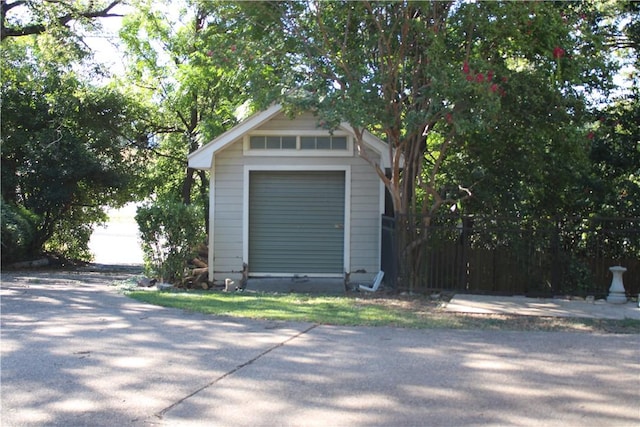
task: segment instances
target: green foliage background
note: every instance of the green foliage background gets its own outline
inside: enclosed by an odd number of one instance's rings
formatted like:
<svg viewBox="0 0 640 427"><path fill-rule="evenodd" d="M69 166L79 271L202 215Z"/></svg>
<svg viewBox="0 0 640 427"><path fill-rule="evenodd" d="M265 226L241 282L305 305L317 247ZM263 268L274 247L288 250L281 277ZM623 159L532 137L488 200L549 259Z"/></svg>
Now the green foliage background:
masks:
<svg viewBox="0 0 640 427"><path fill-rule="evenodd" d="M31 238L17 240L3 250L3 261L36 256L45 252L53 252L68 258L89 260L91 256L87 247L93 226L106 220L103 207L120 205L133 198L130 188L141 166L136 163L136 153L129 148L129 141L137 131L136 118L140 112L138 106L113 87L96 85L86 80L77 73L71 61L82 59L71 48L51 46L48 38L31 37L3 41L0 65L3 77L1 86L2 108L2 205L13 212L23 212L29 219L29 226L20 233ZM10 221L5 226L20 229L27 223ZM55 57L50 50L61 53Z"/></svg>

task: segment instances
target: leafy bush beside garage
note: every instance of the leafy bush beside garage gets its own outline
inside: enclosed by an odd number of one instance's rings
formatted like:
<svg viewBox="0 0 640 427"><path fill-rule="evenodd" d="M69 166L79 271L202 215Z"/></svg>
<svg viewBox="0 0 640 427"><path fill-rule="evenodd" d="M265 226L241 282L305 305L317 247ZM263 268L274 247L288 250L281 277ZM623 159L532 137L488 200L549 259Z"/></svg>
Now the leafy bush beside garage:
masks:
<svg viewBox="0 0 640 427"><path fill-rule="evenodd" d="M139 227L141 237L145 263L145 273L151 277L155 277L166 283L181 284L184 279L188 263L197 253L196 247L205 241L206 236L203 225L200 220L202 216L201 209L197 206L174 201L155 201L139 208L135 217Z"/></svg>

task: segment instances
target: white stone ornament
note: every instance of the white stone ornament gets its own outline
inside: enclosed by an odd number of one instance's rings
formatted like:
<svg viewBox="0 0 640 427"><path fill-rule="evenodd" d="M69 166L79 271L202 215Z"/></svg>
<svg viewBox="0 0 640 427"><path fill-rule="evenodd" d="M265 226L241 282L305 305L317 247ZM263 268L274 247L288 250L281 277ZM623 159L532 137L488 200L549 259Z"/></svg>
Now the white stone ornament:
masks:
<svg viewBox="0 0 640 427"><path fill-rule="evenodd" d="M627 270L625 267L619 266L614 266L609 268L613 275L612 282L607 299L607 303L618 304L623 304L627 302L627 300L622 277L623 273Z"/></svg>

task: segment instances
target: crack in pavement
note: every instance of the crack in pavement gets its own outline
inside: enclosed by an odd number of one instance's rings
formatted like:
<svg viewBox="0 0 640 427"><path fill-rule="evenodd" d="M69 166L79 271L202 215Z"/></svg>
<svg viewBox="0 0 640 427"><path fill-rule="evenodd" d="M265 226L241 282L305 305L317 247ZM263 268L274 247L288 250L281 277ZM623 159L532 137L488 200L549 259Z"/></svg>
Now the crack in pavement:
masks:
<svg viewBox="0 0 640 427"><path fill-rule="evenodd" d="M186 396L178 400L154 415L161 420L166 413L187 400L204 390L214 385L229 376L237 372L241 369L252 364L264 356L278 348L283 346L295 339L307 333L317 327L319 325L315 324L306 329L271 347L261 353L255 357L237 366L233 369L227 372L194 391Z"/></svg>

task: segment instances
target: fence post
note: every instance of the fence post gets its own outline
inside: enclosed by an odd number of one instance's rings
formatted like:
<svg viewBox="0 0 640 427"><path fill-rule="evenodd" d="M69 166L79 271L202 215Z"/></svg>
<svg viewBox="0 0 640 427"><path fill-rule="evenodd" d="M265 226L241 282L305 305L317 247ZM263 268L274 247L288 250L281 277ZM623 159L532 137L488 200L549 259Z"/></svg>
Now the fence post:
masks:
<svg viewBox="0 0 640 427"><path fill-rule="evenodd" d="M561 272L562 266L560 246L560 236L561 228L559 222L560 221L557 217L553 217L551 230L552 234L551 249L551 290L554 295L558 294L562 274Z"/></svg>
<svg viewBox="0 0 640 427"><path fill-rule="evenodd" d="M382 215L381 220L381 263L380 263L382 271L384 271L385 275L384 281L387 286L395 288L397 286L398 258L396 245L395 222L395 218L393 217Z"/></svg>

